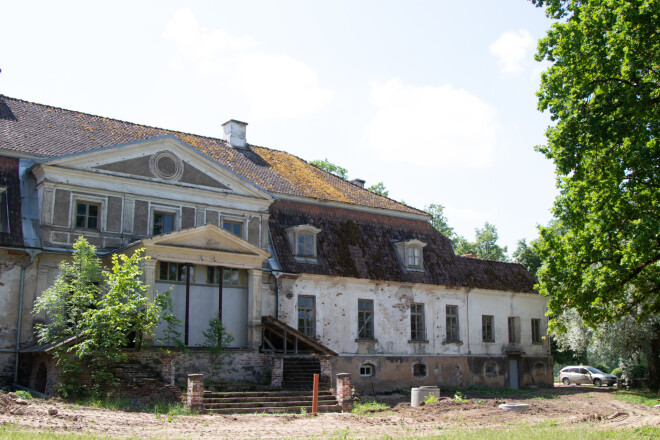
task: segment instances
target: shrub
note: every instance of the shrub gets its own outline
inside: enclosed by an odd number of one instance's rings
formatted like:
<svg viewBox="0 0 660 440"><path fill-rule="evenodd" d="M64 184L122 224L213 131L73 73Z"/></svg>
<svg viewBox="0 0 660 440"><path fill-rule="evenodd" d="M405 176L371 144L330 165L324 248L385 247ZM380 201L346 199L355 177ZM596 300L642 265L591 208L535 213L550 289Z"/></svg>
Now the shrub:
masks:
<svg viewBox="0 0 660 440"><path fill-rule="evenodd" d="M610 373L610 368L606 365L602 363L598 363L598 364L593 365L593 367L605 373Z"/></svg>
<svg viewBox="0 0 660 440"><path fill-rule="evenodd" d="M621 378L623 372L621 368L619 367L618 367L614 369L609 373L611 374L620 378Z"/></svg>
<svg viewBox="0 0 660 440"><path fill-rule="evenodd" d="M639 378L644 378L646 375L648 371L647 367L643 365L637 365L632 368L632 377L630 377L635 379Z"/></svg>

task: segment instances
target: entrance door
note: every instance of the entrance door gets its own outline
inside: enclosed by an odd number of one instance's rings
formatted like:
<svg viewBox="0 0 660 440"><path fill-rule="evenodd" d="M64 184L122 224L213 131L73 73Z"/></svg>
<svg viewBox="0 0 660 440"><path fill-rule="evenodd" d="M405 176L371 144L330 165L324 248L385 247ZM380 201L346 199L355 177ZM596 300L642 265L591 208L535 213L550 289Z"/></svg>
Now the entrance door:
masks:
<svg viewBox="0 0 660 440"><path fill-rule="evenodd" d="M519 387L518 363L517 359L509 359L509 385L511 389L518 389Z"/></svg>

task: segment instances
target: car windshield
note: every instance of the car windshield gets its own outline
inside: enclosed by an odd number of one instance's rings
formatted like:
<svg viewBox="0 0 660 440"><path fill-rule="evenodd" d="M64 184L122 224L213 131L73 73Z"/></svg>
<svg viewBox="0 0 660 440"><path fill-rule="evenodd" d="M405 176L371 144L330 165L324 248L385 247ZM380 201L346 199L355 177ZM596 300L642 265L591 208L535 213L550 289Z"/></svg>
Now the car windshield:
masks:
<svg viewBox="0 0 660 440"><path fill-rule="evenodd" d="M587 367L587 368L591 373L596 374L606 374L601 371L592 367Z"/></svg>

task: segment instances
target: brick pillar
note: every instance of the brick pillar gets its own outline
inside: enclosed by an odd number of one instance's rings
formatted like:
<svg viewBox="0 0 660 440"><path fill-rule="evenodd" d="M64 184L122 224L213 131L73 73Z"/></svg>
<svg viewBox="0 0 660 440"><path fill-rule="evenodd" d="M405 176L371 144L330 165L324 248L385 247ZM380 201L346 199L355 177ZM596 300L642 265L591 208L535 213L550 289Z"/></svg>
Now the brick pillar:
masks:
<svg viewBox="0 0 660 440"><path fill-rule="evenodd" d="M188 374L187 397L187 405L192 411L197 412L203 412L203 397L204 391L203 374Z"/></svg>
<svg viewBox="0 0 660 440"><path fill-rule="evenodd" d="M342 412L348 412L352 411L353 407L352 391L351 382L351 373L340 373L336 375L336 395L338 403L342 410Z"/></svg>
<svg viewBox="0 0 660 440"><path fill-rule="evenodd" d="M277 357L273 359L272 373L271 376L271 386L278 388L282 386L283 378L283 358L277 358Z"/></svg>
<svg viewBox="0 0 660 440"><path fill-rule="evenodd" d="M318 356L320 363L320 383L329 385L331 382L332 372L331 357L326 355Z"/></svg>
<svg viewBox="0 0 660 440"><path fill-rule="evenodd" d="M174 386L175 382L175 360L173 354L163 354L161 357L161 374L165 382L170 385Z"/></svg>

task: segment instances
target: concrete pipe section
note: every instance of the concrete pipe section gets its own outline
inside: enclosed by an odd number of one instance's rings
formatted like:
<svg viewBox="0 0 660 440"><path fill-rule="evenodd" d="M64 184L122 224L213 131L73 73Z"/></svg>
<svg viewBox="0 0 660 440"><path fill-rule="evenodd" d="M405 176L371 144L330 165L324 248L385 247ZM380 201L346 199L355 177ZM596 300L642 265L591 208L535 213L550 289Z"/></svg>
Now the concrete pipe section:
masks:
<svg viewBox="0 0 660 440"><path fill-rule="evenodd" d="M529 405L527 404L501 404L500 403L499 408L504 410L516 412L525 412L529 410Z"/></svg>
<svg viewBox="0 0 660 440"><path fill-rule="evenodd" d="M420 403L424 402L428 397L432 395L439 399L440 395L440 391L439 387L435 386L423 386L416 388L412 388L411 393L411 407L416 407L420 405Z"/></svg>

